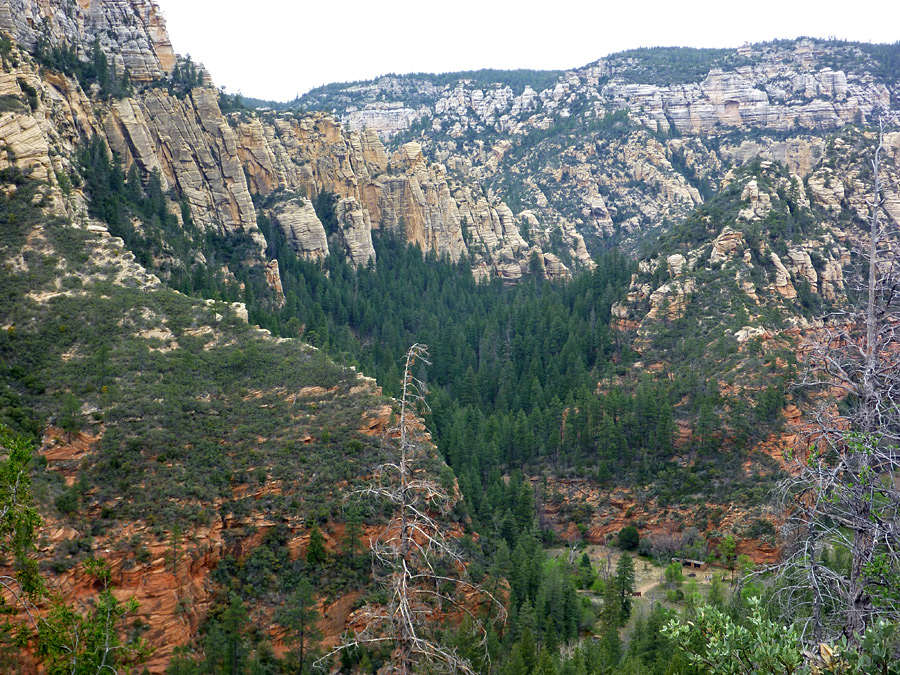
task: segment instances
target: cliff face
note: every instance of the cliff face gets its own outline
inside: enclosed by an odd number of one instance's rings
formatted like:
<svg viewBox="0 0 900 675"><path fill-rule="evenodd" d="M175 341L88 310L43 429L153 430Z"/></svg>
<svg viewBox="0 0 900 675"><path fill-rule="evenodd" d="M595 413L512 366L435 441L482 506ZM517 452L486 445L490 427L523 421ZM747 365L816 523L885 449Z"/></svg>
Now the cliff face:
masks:
<svg viewBox="0 0 900 675"><path fill-rule="evenodd" d="M5 294L0 313L5 368L19 368L30 359L29 372L49 385L33 391L28 404L47 418L59 397L76 390L85 433L69 433L51 425L43 429L34 474L42 520L36 552L51 589L77 610L86 611L98 589L82 563L92 554L108 562L117 598L135 598L141 605L133 618L154 652L145 665L152 673L164 673L175 648L193 643L220 586L212 574L226 560L246 560L271 531L283 535L285 559L293 564L302 559L310 539L305 514L340 503L342 492L384 460L380 440L392 411L373 380L338 366L301 341L278 339L248 323L245 305L190 299L172 290L139 264L122 240L88 215L84 196L63 179L73 168L58 149L66 149L72 129L101 130L77 88L67 80L43 81L34 76L39 102L33 112L22 94L22 107L0 116L7 134L0 193L5 216L0 253L0 286ZM320 603L327 644L334 644L346 630L352 599ZM282 599L261 598L252 609L252 620L267 630L278 653L285 649L274 614ZM332 521L325 529L326 548L339 552L341 527ZM67 515L56 502L62 494L75 494L76 511ZM41 672L25 654L16 654L17 672ZM136 107L115 109L123 119L144 114ZM355 459L342 454L348 440L356 446ZM32 72L22 54L18 77ZM6 395L10 381L4 369L2 384ZM197 98L179 105L203 107Z"/></svg>
<svg viewBox="0 0 900 675"><path fill-rule="evenodd" d="M48 47L65 45L75 48L80 56L86 58L93 42L99 39L102 50L111 56L120 73L127 68L133 81L144 82L165 77L172 72L176 59L161 12L152 0L125 0L121 2L112 2L105 0L81 0L77 2L68 2L28 0L5 0L0 5L0 30L31 51L41 39L48 41Z"/></svg>
<svg viewBox="0 0 900 675"><path fill-rule="evenodd" d="M300 102L335 110L349 123L378 130L387 143L399 145L414 139L429 159L447 168L450 173L481 185L492 206L501 200L509 206L522 232L535 232L529 243L560 255L568 264L577 263L577 243L564 233L575 231L590 247L601 240L636 251L718 192L730 167L761 158L785 163L802 180L811 174L824 155L827 135L847 124L871 121L875 110L882 109L890 116L900 93L896 79L867 45L799 39L749 46L733 50L695 50L688 59L677 49L637 50L620 54L562 73L467 73L457 79L425 75L389 76L341 89L313 90Z"/></svg>
<svg viewBox="0 0 900 675"><path fill-rule="evenodd" d="M256 215L238 152L237 137L220 112L215 90L198 86L183 100L160 89L152 89L133 99L124 99L112 103L103 122L103 127L110 145L129 165L135 160L144 172L161 170L164 189L171 186L189 206L193 218L202 228L224 234L247 233L257 242L262 257L265 247L265 242L256 225Z"/></svg>
<svg viewBox="0 0 900 675"><path fill-rule="evenodd" d="M249 177L251 191L264 197L279 189L299 190L315 200L323 191L338 195L337 211L342 242L356 264L365 264L375 256L371 241L371 229L390 231L430 252L458 261L463 254L470 258L475 274L481 278L496 275L514 282L526 272L531 255L535 254L553 277L566 277L570 269L548 257L539 247L528 245L520 234L520 224L505 203L486 199L476 184L452 179L443 165L427 161L418 142L406 143L389 156L375 130L346 131L332 118L323 114L300 116L271 114L249 119L236 112L232 120L238 139L238 152ZM293 227L288 235L301 255L319 257L314 251L328 252L321 245L321 231L314 225L315 235L297 237ZM581 237L571 229L563 235L579 265L592 264Z"/></svg>

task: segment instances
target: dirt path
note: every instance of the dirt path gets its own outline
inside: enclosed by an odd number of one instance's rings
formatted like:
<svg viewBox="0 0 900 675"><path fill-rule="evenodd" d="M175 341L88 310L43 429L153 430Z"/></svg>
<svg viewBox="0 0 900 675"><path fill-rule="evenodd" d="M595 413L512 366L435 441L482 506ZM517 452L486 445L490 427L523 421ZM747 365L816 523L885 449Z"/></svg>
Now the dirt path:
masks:
<svg viewBox="0 0 900 675"><path fill-rule="evenodd" d="M650 581L636 588L635 591L639 593L643 596L647 594L652 589L659 585L659 581Z"/></svg>

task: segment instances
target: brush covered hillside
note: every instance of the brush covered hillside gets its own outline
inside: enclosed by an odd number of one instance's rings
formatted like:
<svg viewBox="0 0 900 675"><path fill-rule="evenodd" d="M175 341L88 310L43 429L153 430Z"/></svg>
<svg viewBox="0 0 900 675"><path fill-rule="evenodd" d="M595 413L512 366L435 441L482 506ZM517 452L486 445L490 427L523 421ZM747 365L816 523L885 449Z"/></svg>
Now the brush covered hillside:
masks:
<svg viewBox="0 0 900 675"><path fill-rule="evenodd" d="M34 449L27 473L40 522L31 554L58 601L83 613L98 605L93 559L107 560L116 598L136 597L141 606L114 630L126 646L142 640L154 650L137 666L155 674L307 672L315 655L364 630L392 598L374 579L369 548L393 514L389 506L349 499L396 455L396 440L384 433L397 419L404 353L415 342L429 345L429 361L414 372L430 389L420 476L452 495L439 524L457 541L469 579L491 590L507 611L506 623L491 623L484 652L462 610L478 605L472 594L455 597L457 611L432 601L429 612L445 621L427 635L469 660L476 672L694 672L659 631L686 596L674 571L661 602L630 618L628 555L601 559L597 551L554 558L554 546L619 544L645 555L644 581L657 586L650 560L707 559L733 569L739 553L761 563L778 558L778 513L769 492L786 473L784 452L798 442L809 401L788 386L798 375L802 339L823 326L822 315L856 301L859 232L868 214L874 115L898 109L897 47L802 40L723 50L636 50L566 72L504 71L399 76L314 90L296 102L255 110L217 90L202 66L176 54L152 0L76 3L2 0L0 4L0 403L4 462L14 461L13 441ZM384 672L398 654L386 640L342 651L329 662L333 672ZM18 642L2 637L1 671L32 673L53 659L47 636ZM883 218L900 223L900 134L889 124L885 137ZM10 573L15 550L2 540L0 563ZM43 598L37 612L56 617L51 600Z"/></svg>

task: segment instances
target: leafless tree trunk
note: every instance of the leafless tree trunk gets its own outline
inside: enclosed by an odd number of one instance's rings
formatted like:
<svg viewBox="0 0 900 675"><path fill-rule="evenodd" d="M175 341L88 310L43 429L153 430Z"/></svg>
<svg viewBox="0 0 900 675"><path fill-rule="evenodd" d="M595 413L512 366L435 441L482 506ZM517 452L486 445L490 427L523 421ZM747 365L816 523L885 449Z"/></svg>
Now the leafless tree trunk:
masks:
<svg viewBox="0 0 900 675"><path fill-rule="evenodd" d="M487 632L470 601L456 597L459 591L467 591L478 603L489 602L497 620L505 620L505 609L491 594L465 578L465 563L438 518L448 514L453 502L452 497L438 483L424 476L424 470L416 467L423 454L425 430L416 414L418 406L425 406L426 386L413 374L417 363L427 363L427 346L416 343L407 351L402 384L399 422L386 432L386 440L397 444L397 461L382 465L376 470L374 484L356 492L360 496L386 501L394 505L393 517L372 544L374 574L388 589L390 598L386 607L367 607L368 626L364 632L331 653L357 645L393 641L396 645L393 672L405 675L423 671L420 665L429 672L444 671L474 675L471 665L454 650L442 646L429 638L427 624L432 620L438 620L445 609L467 615L480 633L482 648L487 646Z"/></svg>
<svg viewBox="0 0 900 675"><path fill-rule="evenodd" d="M897 472L900 468L900 412L897 405L900 400L900 273L897 232L889 231L891 221L879 218L882 202L883 121L879 118L878 143L871 162L873 186L866 244L858 252L865 265L858 293L865 306L837 312L827 317L825 330L807 343L807 369L797 387L810 389L817 403L809 436L811 451L799 455L795 473L782 484L782 495L789 512L785 530L790 539L780 569L782 583L776 595L794 612L805 611L806 635L817 642L842 632L856 644L877 615L900 619L900 522ZM824 550L835 552L844 547L849 553L849 569L835 569L820 562Z"/></svg>

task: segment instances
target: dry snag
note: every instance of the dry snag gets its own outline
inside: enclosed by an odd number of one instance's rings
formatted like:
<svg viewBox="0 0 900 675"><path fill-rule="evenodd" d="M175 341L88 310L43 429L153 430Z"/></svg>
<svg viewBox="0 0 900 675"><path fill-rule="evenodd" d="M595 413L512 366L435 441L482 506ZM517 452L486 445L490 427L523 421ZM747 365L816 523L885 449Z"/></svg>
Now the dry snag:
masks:
<svg viewBox="0 0 900 675"><path fill-rule="evenodd" d="M861 264L858 286L850 289L848 307L826 317L824 330L806 344L807 368L797 387L813 392L816 403L809 437L810 451L797 454L795 472L782 484L780 494L789 515L785 527L787 543L775 595L794 621L801 623L805 640L818 642L844 634L855 645L878 617L900 621L900 491L896 481L900 463L900 333L900 260L896 227L889 217L880 218L883 204L883 121L879 118L876 147L871 162L873 187L867 231L856 254Z"/></svg>
<svg viewBox="0 0 900 675"><path fill-rule="evenodd" d="M440 518L449 514L454 497L426 475L420 464L425 455L426 431L417 415L417 410L425 406L426 384L414 374L420 364L427 364L427 346L415 343L406 353L397 423L385 432L385 441L396 448L395 460L377 467L372 485L355 492L356 496L392 504L392 517L372 542L373 572L376 580L386 588L389 600L383 605L365 607L366 629L326 656L356 646L393 642L392 672L407 675L424 670L474 674L471 664L454 650L440 644L432 638L429 624L451 614L469 617L479 634L481 646L486 650L487 632L478 615L478 606L486 602L498 609L494 618L505 616L502 605L483 589L466 579L466 566Z"/></svg>

